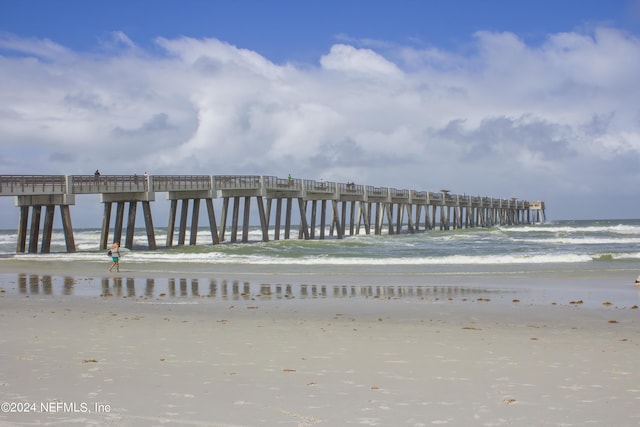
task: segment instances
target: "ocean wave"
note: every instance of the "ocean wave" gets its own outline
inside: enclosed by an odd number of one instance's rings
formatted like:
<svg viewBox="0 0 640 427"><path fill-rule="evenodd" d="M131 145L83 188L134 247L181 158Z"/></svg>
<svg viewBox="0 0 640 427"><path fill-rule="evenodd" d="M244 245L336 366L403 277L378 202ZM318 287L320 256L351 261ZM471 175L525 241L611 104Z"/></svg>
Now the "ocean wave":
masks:
<svg viewBox="0 0 640 427"><path fill-rule="evenodd" d="M530 226L501 227L409 233L404 229L402 234L390 235L360 234L339 239L325 233L325 239L297 239L297 227L293 227L289 239L273 240L273 229L270 235L270 242L262 242L260 228L250 228L249 243L231 243L229 234L221 245L213 245L209 229L198 229L197 245L176 245L176 238L172 247L159 246L158 250L148 250L146 230L136 229L132 251L123 251L123 262L141 265L145 263L216 265L226 264L247 265L316 265L320 266L345 265L485 265L523 264L611 262L639 261L640 221L614 222L595 221L585 222L566 221L559 223ZM74 230L76 252L67 254L62 232L55 232L52 241L51 254L15 254L17 235L16 231L0 231L0 262L15 260L19 262L109 262L106 252L99 249L101 229ZM159 228L155 235L158 246L166 242L166 229Z"/></svg>
<svg viewBox="0 0 640 427"><path fill-rule="evenodd" d="M357 257L313 256L293 258L277 258L259 255L232 255L220 253L195 253L183 254L160 252L137 252L123 255L122 262L132 264L158 263L193 264L206 264L219 265L223 264L252 265L337 265L451 265L495 265L533 263L537 264L554 263L581 263L604 259L603 257L610 256L615 259L640 258L640 254L598 254L594 255L582 254L494 255L457 255L437 257L419 257L409 258L389 257L385 258L365 257ZM16 259L34 262L76 262L80 261L85 262L108 261L103 254L80 254L76 253L63 256L47 254L39 255L20 255Z"/></svg>
<svg viewBox="0 0 640 427"><path fill-rule="evenodd" d="M556 238L534 239L531 238L527 239L514 239L514 242L531 243L559 244L566 245L614 245L619 244L640 245L640 238L611 238L601 237L603 238L593 237L589 238L583 237L567 237L563 238Z"/></svg>
<svg viewBox="0 0 640 427"><path fill-rule="evenodd" d="M628 234L631 235L640 235L640 226L628 224L604 225L574 225L560 225L556 226L542 224L544 225L532 226L499 227L500 230L510 233L555 233L577 234L600 233Z"/></svg>

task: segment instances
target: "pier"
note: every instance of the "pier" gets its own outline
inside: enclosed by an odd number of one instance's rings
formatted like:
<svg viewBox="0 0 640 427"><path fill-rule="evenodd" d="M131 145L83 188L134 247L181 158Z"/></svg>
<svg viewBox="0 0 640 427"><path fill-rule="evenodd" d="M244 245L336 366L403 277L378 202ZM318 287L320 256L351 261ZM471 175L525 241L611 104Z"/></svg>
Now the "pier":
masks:
<svg viewBox="0 0 640 427"><path fill-rule="evenodd" d="M362 233L380 235L386 228L387 234L414 233L438 229L442 230L540 223L545 221L545 206L543 201L532 201L452 194L447 189L433 192L291 178L251 175L151 175L143 175L0 175L0 196L13 196L19 211L17 253L37 253L42 224L41 253L49 253L56 207L60 211L67 252L75 252L70 206L75 205L76 196L97 194L104 208L99 249L106 249L110 242L122 242L126 210L127 218L124 247L132 248L138 203L142 206L149 250L155 250L157 246L151 208L157 193L165 193L170 202L166 247L173 247L177 218L178 245L184 245L189 230L189 245L196 245L201 201L205 202L212 245L224 242L248 242L249 222L253 205L257 208L262 241L269 241L269 230L273 224L273 240L290 239L294 210L299 216L297 239L324 239L328 236L339 239ZM216 216L214 202L221 199L222 205L219 220ZM230 232L226 227L230 215ZM111 225L114 206L115 216Z"/></svg>

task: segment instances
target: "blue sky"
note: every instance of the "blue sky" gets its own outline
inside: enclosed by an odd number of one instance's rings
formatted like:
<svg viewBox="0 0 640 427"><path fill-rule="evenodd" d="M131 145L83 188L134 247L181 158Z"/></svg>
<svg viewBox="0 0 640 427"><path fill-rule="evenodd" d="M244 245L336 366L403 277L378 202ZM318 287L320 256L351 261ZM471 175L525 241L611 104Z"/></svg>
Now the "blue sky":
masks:
<svg viewBox="0 0 640 427"><path fill-rule="evenodd" d="M318 179L433 191L444 188L461 193L546 201L551 219L640 217L640 112L636 96L640 90L640 0L584 1L212 1L66 1L2 0L0 8L0 174L91 174L97 167L107 174L151 173L156 174L260 174ZM15 226L10 200L0 200L0 228ZM93 210L78 225L92 225Z"/></svg>
<svg viewBox="0 0 640 427"><path fill-rule="evenodd" d="M473 33L481 30L514 32L526 40L538 43L551 33L570 31L599 24L606 24L637 33L640 28L640 13L637 1L621 0L543 0L535 1L485 0L465 0L333 1L288 0L284 1L244 0L231 1L203 0L165 0L95 1L73 0L54 1L46 0L3 0L0 5L0 27L3 31L26 37L47 38L70 48L85 51L99 49L101 39L108 38L113 31L121 31L138 44L148 47L157 36L172 38L183 36L198 38L214 37L240 47L253 50L275 62L290 61L314 61L334 43L344 40L356 41L369 39L398 45L433 46L450 49L464 49Z"/></svg>

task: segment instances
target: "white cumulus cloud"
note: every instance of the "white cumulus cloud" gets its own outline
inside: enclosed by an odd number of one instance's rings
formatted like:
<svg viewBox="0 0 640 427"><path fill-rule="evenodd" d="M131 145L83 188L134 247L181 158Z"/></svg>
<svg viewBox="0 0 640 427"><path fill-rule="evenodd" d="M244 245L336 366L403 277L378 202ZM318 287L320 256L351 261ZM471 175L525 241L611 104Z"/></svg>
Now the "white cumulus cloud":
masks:
<svg viewBox="0 0 640 427"><path fill-rule="evenodd" d="M434 191L444 187L459 193L544 200L562 216L608 216L607 202L626 196L636 200L621 216L637 216L640 200L640 108L636 100L640 89L640 41L634 36L614 28L598 27L587 33L572 32L551 34L540 44L530 45L513 33L480 31L470 37L470 47L459 53L431 47L423 51L413 48L380 44L380 51L340 43L330 47L317 64L274 63L257 52L215 39L156 38L160 52L142 50L125 33L114 33L112 41L102 52L75 52L50 40L25 39L10 35L0 35L0 133L2 174L91 174L97 167L107 174L155 173L160 174L257 174L300 177ZM572 191L579 193L581 206L563 204Z"/></svg>

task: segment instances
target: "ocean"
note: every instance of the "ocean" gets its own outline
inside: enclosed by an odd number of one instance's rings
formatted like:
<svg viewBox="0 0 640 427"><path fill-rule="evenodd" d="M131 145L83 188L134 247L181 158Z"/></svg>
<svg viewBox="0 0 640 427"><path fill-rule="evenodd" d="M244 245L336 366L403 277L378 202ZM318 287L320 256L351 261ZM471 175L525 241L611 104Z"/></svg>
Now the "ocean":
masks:
<svg viewBox="0 0 640 427"><path fill-rule="evenodd" d="M248 243L229 243L229 232L224 243L213 245L209 230L205 228L198 229L197 245L176 246L177 232L172 248L165 247L167 228L155 229L158 250L148 251L145 228L136 229L133 248L122 258L129 264L162 263L180 263L215 268L222 265L262 265L283 268L298 266L309 268L344 267L379 267L397 270L421 268L436 271L452 271L523 268L527 266L538 269L597 269L599 265L615 268L637 267L640 257L640 220L565 220L542 224L454 230L432 230L424 232L389 235L360 234L343 238L327 237L323 240L299 240L294 226L289 240L274 240L272 229L269 242L262 242L259 227L251 227ZM64 245L64 237L61 229L53 232L51 254L16 254L17 232L13 230L0 230L0 259L27 259L34 262L64 261L104 262L105 252L99 249L100 229L74 229L77 253L68 254Z"/></svg>
<svg viewBox="0 0 640 427"><path fill-rule="evenodd" d="M528 284L544 276L546 292L569 284L578 291L583 282L590 287L590 292L602 292L601 300L606 300L611 288L606 277L615 277L612 284L628 293L619 299L637 301L638 296L633 284L640 271L640 220L565 220L533 225L505 226L411 233L372 235L361 234L342 238L328 237L323 240L299 240L292 226L291 239L262 242L260 228L251 227L248 243L229 243L229 232L224 243L213 245L208 228L199 228L196 245L165 247L167 228L156 228L157 250L148 251L145 229L136 229L132 250L123 250L121 265L123 277L135 273L137 281L144 281L144 275L166 285L195 277L236 278L246 275L247 292L260 293L259 288L266 284L281 284L286 276L305 277L304 283L292 281L292 292L300 292L300 285L324 282L340 285L388 286L421 285L431 287L443 285L457 289L476 288L513 288L521 278L527 278ZM100 272L108 280L112 275L106 271L111 261L104 251L99 249L100 228L74 230L77 253L66 254L62 230L54 231L51 254L16 254L17 234L15 230L0 230L0 268L5 272L50 271L64 283L63 271L77 279L88 270ZM251 278L261 274L260 284ZM266 283L264 275L274 277Z"/></svg>

